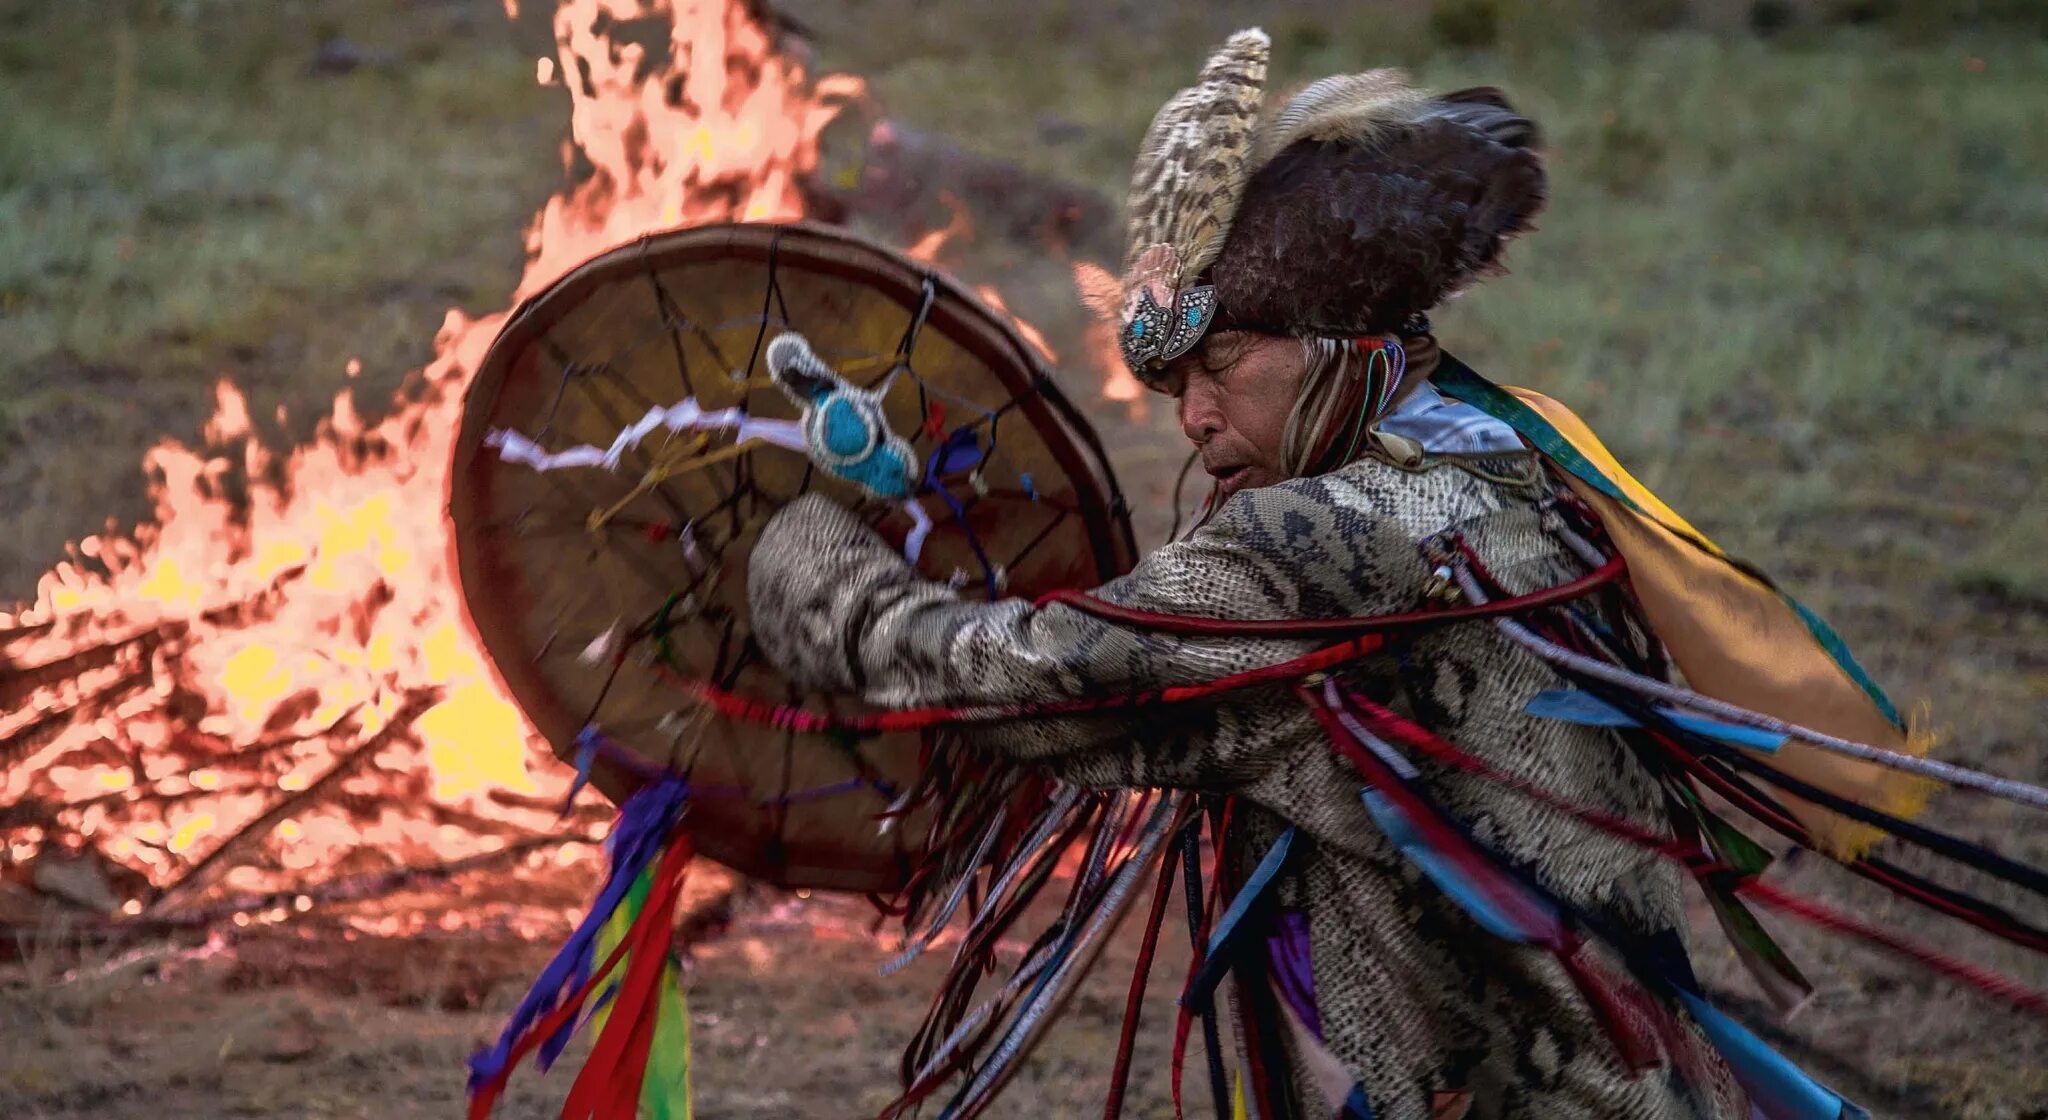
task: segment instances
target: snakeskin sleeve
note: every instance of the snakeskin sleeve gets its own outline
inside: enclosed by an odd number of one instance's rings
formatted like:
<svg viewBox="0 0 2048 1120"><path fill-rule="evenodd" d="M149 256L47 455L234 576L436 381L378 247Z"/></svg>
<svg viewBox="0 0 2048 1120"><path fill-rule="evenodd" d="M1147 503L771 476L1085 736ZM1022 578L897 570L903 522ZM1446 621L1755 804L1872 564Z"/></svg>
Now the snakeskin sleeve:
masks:
<svg viewBox="0 0 2048 1120"><path fill-rule="evenodd" d="M1376 828L1358 798L1359 778L1333 752L1307 708L1281 688L1238 691L1214 703L1111 717L1024 719L978 728L965 744L1034 765L1069 783L1099 787L1160 786L1237 794L1244 803L1225 855L1242 872L1287 824L1305 840L1275 886L1281 905L1307 913L1323 1045L1367 1091L1377 1116L1422 1120L1437 1092L1472 1093L1474 1116L1564 1116L1630 1120L1739 1116L1741 1111L1695 1101L1666 1077L1636 1076L1621 1066L1566 975L1544 952L1492 939L1418 874ZM1006 704L1198 682L1302 654L1309 643L1248 638L1184 639L1113 624L1067 607L969 600L920 576L851 514L815 497L788 506L764 531L748 573L757 642L799 684L857 694L882 707ZM1224 619L1339 617L1417 608L1428 573L1420 545L1448 533L1469 544L1510 591L1527 592L1581 575L1584 567L1542 529L1543 477L1525 455L1407 469L1365 458L1339 472L1235 495L1210 524L1093 593L1131 608ZM1483 622L1416 635L1401 651L1346 667L1350 683L1412 713L1418 721L1515 776L1662 831L1659 786L1608 731L1541 719L1525 712L1531 697L1564 682ZM1582 910L1642 936L1676 937L1684 924L1676 869L1495 784L1422 762L1423 781L1474 836Z"/></svg>
<svg viewBox="0 0 2048 1120"><path fill-rule="evenodd" d="M979 603L917 576L896 551L846 511L821 498L805 498L782 511L764 531L750 567L750 597L758 643L800 685L853 693L883 707L984 705L1044 701L1194 683L1298 656L1313 647L1301 641L1174 637L1116 625L1069 607L1012 600ZM1376 528L1361 510L1337 501L1319 479L1238 494L1209 526L1148 556L1133 572L1094 591L1107 602L1140 609L1221 619L1306 617L1359 613L1361 599L1384 606L1411 602L1422 574L1412 540ZM1299 709L1271 690L1224 704L1134 718L1098 717L1023 721L978 732L976 743L1054 768L1063 779L1093 786L1137 785L1211 789L1241 788L1278 764L1303 740L1274 733L1275 708L1291 723Z"/></svg>

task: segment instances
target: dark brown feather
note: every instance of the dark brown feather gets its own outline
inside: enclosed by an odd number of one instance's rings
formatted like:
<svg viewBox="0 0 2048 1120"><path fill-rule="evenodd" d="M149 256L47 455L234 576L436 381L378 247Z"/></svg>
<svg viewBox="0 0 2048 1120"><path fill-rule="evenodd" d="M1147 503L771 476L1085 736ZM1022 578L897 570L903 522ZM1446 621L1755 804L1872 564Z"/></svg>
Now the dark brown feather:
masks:
<svg viewBox="0 0 2048 1120"><path fill-rule="evenodd" d="M1386 332L1482 276L1499 270L1498 259L1507 240L1529 229L1546 196L1546 179L1535 125L1512 109L1497 89L1479 88L1437 97L1413 121L1369 143L1303 140L1281 151L1252 178L1224 249L1211 274L1222 305L1237 324L1276 332L1345 336Z"/></svg>

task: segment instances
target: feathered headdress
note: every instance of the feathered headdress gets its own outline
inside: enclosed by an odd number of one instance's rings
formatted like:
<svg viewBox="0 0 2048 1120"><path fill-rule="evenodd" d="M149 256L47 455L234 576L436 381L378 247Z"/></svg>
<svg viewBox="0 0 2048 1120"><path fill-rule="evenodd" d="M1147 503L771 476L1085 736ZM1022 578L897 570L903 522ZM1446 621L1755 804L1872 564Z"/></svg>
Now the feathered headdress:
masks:
<svg viewBox="0 0 2048 1120"><path fill-rule="evenodd" d="M1269 39L1258 29L1233 35L1204 67L1196 84L1173 97L1155 117L1139 153L1129 198L1129 242L1120 284L1099 276L1090 302L1116 321L1124 360L1139 377L1154 385L1168 362L1192 349L1212 326L1342 338L1383 333L1493 270L1506 241L1529 228L1546 195L1536 128L1491 87L1437 95L1414 87L1396 70L1324 78L1303 88L1276 111L1261 116Z"/></svg>

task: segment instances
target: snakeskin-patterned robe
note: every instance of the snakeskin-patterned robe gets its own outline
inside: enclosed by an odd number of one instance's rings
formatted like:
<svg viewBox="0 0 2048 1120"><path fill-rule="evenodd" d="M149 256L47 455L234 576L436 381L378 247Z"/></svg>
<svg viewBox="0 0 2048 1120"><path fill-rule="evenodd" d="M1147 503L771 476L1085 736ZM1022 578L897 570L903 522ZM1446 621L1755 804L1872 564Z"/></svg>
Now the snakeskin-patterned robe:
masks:
<svg viewBox="0 0 2048 1120"><path fill-rule="evenodd" d="M1361 1088L1379 1120L1415 1120L1462 1109L1468 1117L1664 1118L1735 1115L1723 1090L1704 1098L1663 1068L1632 1077L1552 956L1490 936L1403 859L1362 808L1359 783L1302 704L1280 688L1237 693L1194 711L1025 721L977 730L969 742L1088 787L1162 787L1238 795L1242 807L1225 855L1242 875L1289 823L1298 835L1278 888L1280 905L1306 913L1322 1047L1293 1036L1295 1110L1327 1117L1339 1103L1323 1088L1332 1059ZM825 500L809 497L785 509L764 532L750 567L756 640L797 681L892 707L1028 702L1192 683L1298 656L1314 647L1305 641L1170 636L1121 627L1067 607L969 600L917 576L897 553L852 516ZM1520 594L1584 575L1586 568L1547 528L1553 483L1531 453L1430 457L1405 467L1372 455L1334 473L1234 495L1206 525L1095 592L1106 601L1146 610L1228 619L1358 616L1419 609L1431 572L1422 545L1461 535L1502 585ZM1523 710L1536 693L1563 686L1550 668L1476 620L1421 634L1406 649L1349 667L1348 681L1499 767L1568 798L1668 832L1657 784L1611 732L1534 717ZM1639 850L1490 782L1421 764L1426 785L1475 837L1583 911L1634 934L1676 941L1683 923L1679 871Z"/></svg>

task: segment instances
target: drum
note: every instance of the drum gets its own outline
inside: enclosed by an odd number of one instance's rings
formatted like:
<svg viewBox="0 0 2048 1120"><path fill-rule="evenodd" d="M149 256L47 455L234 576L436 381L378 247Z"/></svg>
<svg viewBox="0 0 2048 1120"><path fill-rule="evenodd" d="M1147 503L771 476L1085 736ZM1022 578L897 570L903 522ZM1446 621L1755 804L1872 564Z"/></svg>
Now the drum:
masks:
<svg viewBox="0 0 2048 1120"><path fill-rule="evenodd" d="M447 495L461 596L502 684L562 759L595 758L594 783L618 800L655 767L685 773L694 798L687 818L697 850L747 875L783 886L890 892L902 885L928 829L914 818L883 829L884 812L915 780L928 744L909 734L867 738L802 734L721 719L692 700L690 682L836 714L863 710L853 698L809 694L784 679L753 642L746 595L747 557L765 522L796 497L816 490L855 509L887 537L915 547L919 571L970 596L1026 596L1097 585L1130 569L1136 552L1124 504L1096 436L1008 320L944 274L843 231L810 225L729 224L672 230L613 249L574 269L513 312L468 389ZM915 463L908 498L878 495L796 447L702 419L742 417L795 431L801 403L771 378L764 359L775 338L793 330L849 386L879 401L882 421Z"/></svg>

